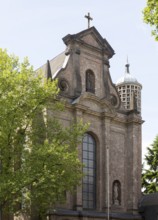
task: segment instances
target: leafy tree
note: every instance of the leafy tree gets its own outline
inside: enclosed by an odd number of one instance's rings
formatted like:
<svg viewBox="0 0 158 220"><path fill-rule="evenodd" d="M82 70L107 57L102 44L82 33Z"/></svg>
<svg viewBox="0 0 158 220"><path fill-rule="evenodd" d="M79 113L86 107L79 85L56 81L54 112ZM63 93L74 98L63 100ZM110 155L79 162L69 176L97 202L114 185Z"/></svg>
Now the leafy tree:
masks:
<svg viewBox="0 0 158 220"><path fill-rule="evenodd" d="M146 149L148 150L146 157L145 155L145 160L147 165L147 169L143 169L142 180L142 184L144 193L146 194L151 193L158 192L158 137L157 135L152 145Z"/></svg>
<svg viewBox="0 0 158 220"><path fill-rule="evenodd" d="M158 42L158 1L156 0L147 0L147 4L146 7L145 7L143 12L144 16L144 21L152 27L152 34Z"/></svg>
<svg viewBox="0 0 158 220"><path fill-rule="evenodd" d="M51 81L44 79L40 74L36 75L26 58L21 64L16 56L8 54L6 50L0 49L0 163L0 205L3 211L11 213L31 213L32 208L36 207L36 212L39 212L41 216L45 213L48 208L56 204L56 202L63 202L65 198L65 191L69 190L73 190L78 183L82 175L81 170L81 164L78 158L78 153L76 147L87 126L80 123L74 123L68 127L63 127L56 118L56 116L63 106L57 98L58 94L57 81Z"/></svg>

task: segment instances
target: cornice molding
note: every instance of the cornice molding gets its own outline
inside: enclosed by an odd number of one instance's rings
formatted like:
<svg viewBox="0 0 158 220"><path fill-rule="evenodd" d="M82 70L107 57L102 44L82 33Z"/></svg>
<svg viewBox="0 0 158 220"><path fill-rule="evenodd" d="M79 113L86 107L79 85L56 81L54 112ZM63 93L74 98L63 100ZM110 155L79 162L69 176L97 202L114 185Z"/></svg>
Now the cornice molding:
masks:
<svg viewBox="0 0 158 220"><path fill-rule="evenodd" d="M132 116L134 117L129 118L129 116L125 115L124 114L122 118L121 116L116 113L118 112L105 112L107 111L98 112L91 109L89 107L82 104L78 103L73 104L73 105L69 103L66 103L66 108L71 109L73 111L78 111L76 110L82 111L83 114L85 114L97 117L103 119L101 120L108 118L113 121L116 122L122 123L125 124L143 124L144 122L141 118L136 115ZM103 104L105 104L104 102Z"/></svg>

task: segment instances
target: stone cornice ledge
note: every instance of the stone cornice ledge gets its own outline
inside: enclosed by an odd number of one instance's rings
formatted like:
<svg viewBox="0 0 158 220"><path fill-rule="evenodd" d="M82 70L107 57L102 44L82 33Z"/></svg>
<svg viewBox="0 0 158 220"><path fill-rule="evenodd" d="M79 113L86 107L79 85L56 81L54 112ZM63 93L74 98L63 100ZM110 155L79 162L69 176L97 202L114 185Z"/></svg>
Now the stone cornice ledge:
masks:
<svg viewBox="0 0 158 220"><path fill-rule="evenodd" d="M70 104L68 104L67 102L66 107L73 110L79 110L83 112L84 113L92 115L97 117L106 118L110 118L115 121L117 122L129 124L131 123L142 124L144 122L141 118L141 117L136 116L138 115L132 116L127 116L123 115L123 117L119 114L118 114L115 112L104 112L106 111L99 112L95 111L84 105L78 103L72 104L74 105Z"/></svg>
<svg viewBox="0 0 158 220"><path fill-rule="evenodd" d="M132 115L128 115L127 120L128 125L130 123L132 123L143 124L144 122L141 117L141 116L138 115L134 113L130 114Z"/></svg>
<svg viewBox="0 0 158 220"><path fill-rule="evenodd" d="M70 104L66 104L66 106L67 108L75 110L79 110L83 112L83 113L87 112L85 113L88 114L99 117L107 117L114 118L116 115L116 113L111 112L107 112L103 111L99 112L93 110L86 106L81 104L76 103L72 105Z"/></svg>
<svg viewBox="0 0 158 220"><path fill-rule="evenodd" d="M80 211L70 210L62 209L58 209L56 210L49 210L49 211L48 215L51 216L51 215L64 216L68 216L73 217L71 216L78 217L83 217L96 218L100 218L105 219L106 216L107 218L107 213L105 212L89 211ZM111 212L110 214L110 218L112 218L124 220L140 220L142 219L140 215L139 214L125 213L117 213Z"/></svg>

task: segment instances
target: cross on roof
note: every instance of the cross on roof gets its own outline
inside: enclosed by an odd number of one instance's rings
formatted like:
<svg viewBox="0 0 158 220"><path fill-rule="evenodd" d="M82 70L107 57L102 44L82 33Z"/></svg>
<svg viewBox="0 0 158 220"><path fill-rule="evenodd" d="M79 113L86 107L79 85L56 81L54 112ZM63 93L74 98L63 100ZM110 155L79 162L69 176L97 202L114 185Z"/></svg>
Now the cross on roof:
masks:
<svg viewBox="0 0 158 220"><path fill-rule="evenodd" d="M94 20L92 19L94 18L90 17L90 13L88 11L88 15L85 15L85 19L86 17L88 21L88 28L90 28L90 20Z"/></svg>

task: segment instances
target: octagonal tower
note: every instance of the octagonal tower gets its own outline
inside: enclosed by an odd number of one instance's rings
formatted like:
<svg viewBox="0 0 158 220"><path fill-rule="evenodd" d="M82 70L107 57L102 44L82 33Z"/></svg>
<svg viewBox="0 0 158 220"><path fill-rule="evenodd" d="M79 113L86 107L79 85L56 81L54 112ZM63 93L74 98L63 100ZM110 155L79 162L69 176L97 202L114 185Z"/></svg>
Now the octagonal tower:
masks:
<svg viewBox="0 0 158 220"><path fill-rule="evenodd" d="M127 60L127 64L125 66L125 72L124 76L123 76L116 82L116 86L118 91L120 95L121 101L123 102L124 106L127 110L136 110L141 113L141 93L142 85L138 82L136 78L130 74L129 67L130 66Z"/></svg>

